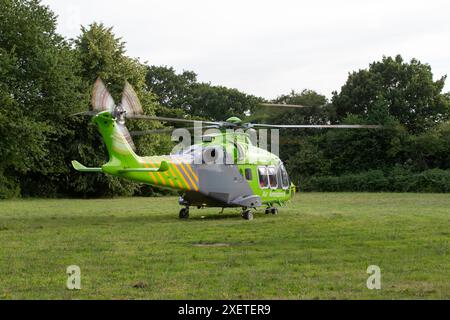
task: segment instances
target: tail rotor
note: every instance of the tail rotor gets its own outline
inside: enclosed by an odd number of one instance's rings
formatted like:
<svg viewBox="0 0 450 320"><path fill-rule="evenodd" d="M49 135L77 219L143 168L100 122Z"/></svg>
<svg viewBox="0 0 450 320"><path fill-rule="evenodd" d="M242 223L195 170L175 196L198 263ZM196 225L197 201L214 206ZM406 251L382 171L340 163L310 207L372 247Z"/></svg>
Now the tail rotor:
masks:
<svg viewBox="0 0 450 320"><path fill-rule="evenodd" d="M125 85L123 90L121 103L117 105L114 100L103 81L98 77L93 87L91 102L92 110L75 114L74 115L94 116L101 112L105 111L110 112L117 123L118 130L122 133L133 150L136 151L136 148L130 133L125 124L126 116L134 117L143 115L143 108L135 91L128 81L125 81Z"/></svg>
<svg viewBox="0 0 450 320"><path fill-rule="evenodd" d="M116 106L113 98L104 84L102 80L99 77L95 82L92 93L91 104L93 111L97 113L105 111L108 111L112 113L116 110Z"/></svg>

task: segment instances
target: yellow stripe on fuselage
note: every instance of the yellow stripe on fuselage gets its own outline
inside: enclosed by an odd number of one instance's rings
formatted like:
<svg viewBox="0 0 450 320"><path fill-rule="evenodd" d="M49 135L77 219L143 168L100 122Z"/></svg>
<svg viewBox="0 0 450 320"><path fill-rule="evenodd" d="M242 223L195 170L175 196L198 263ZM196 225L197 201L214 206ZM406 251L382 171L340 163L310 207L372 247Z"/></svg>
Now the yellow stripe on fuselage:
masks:
<svg viewBox="0 0 450 320"><path fill-rule="evenodd" d="M187 168L188 168L190 173L191 173L194 178L194 179L197 183L197 184L199 183L199 179L198 177L193 170L190 164L186 164Z"/></svg>
<svg viewBox="0 0 450 320"><path fill-rule="evenodd" d="M184 162L177 157L168 159L168 157L164 156L158 156L154 157L150 157L142 158L142 162L146 168L158 168L158 164L163 160L168 163L168 172L148 172L153 181L152 183L171 187L176 188L182 190L193 190L198 191L198 177L188 163ZM161 183L158 181L161 180Z"/></svg>
<svg viewBox="0 0 450 320"><path fill-rule="evenodd" d="M149 176L150 176L154 183L155 184L157 184L158 183L156 178L152 172L149 172ZM149 167L145 162L144 165L146 168L150 168Z"/></svg>
<svg viewBox="0 0 450 320"><path fill-rule="evenodd" d="M173 163L174 169L175 167L176 173L177 171L181 180L182 178L182 180L186 186L188 190L191 190L191 188L189 184L184 177L184 176L181 172L178 167L178 165Z"/></svg>
<svg viewBox="0 0 450 320"><path fill-rule="evenodd" d="M172 176L173 176L176 181L177 184L180 189L183 189L182 185L178 179L171 166L173 164L170 164L169 167L169 171Z"/></svg>
<svg viewBox="0 0 450 320"><path fill-rule="evenodd" d="M156 172L157 177L159 177L159 181L162 182L159 184L163 185L166 185L165 181L161 174L162 173ZM151 163L148 164L148 165L153 168L157 168L157 166L155 164Z"/></svg>
<svg viewBox="0 0 450 320"><path fill-rule="evenodd" d="M156 172L156 173L160 179L163 185L166 186L166 180L164 176L163 175L165 174L158 172ZM153 168L159 168L156 164L152 163L149 163L149 165ZM168 179L167 179L171 185L173 187L174 187L173 183Z"/></svg>
<svg viewBox="0 0 450 320"><path fill-rule="evenodd" d="M194 183L194 182L189 174L185 168L186 165L187 167L187 164L185 163L180 163L180 167L181 167L183 171L186 175L189 180L195 191L199 191L198 190L196 183Z"/></svg>

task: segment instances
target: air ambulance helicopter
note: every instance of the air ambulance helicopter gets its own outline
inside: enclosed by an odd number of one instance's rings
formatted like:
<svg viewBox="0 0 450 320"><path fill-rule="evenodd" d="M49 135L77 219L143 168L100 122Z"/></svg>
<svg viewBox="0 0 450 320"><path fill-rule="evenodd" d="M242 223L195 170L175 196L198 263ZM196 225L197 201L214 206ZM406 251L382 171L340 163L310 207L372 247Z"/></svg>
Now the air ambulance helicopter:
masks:
<svg viewBox="0 0 450 320"><path fill-rule="evenodd" d="M94 116L92 121L96 124L106 146L109 156L109 161L100 167L89 168L74 160L72 164L75 170L82 172L108 174L137 182L159 187L177 190L180 194L179 203L182 207L179 213L179 219L188 219L190 207L217 207L221 208L236 207L242 208L242 217L247 220L253 220L253 214L251 210L265 206L265 214L277 214L278 210L274 205L283 206L295 195L295 186L290 180L284 165L278 156L255 145L254 133L256 129L317 128L375 129L382 127L377 125L275 125L247 123L236 117L232 117L224 121L200 121L144 115L142 107L136 93L128 82L125 83L121 104L116 104L101 79L97 79L93 89L91 104L93 110L77 114ZM138 156L130 133L125 125L126 119L140 119L154 121L178 123L187 123L215 129L213 133L203 135L198 143L169 155L142 157ZM304 106L283 105L289 107L302 107Z"/></svg>

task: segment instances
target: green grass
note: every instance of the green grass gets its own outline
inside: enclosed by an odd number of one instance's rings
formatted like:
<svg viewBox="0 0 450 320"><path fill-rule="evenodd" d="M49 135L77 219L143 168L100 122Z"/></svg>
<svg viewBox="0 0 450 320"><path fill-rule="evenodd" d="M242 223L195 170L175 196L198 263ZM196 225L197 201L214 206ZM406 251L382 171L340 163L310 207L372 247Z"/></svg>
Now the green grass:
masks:
<svg viewBox="0 0 450 320"><path fill-rule="evenodd" d="M181 222L178 218L177 198L134 198L107 200L17 200L0 202L0 299L223 299L409 299L450 299L450 196L446 194L407 194L313 193L298 195L288 207L281 209L278 216L266 215L260 210L253 221L241 220L238 209L229 209L220 215L218 209L192 210L190 220ZM82 276L80 291L69 291L65 287L67 277L65 272L68 265L80 265ZM368 265L379 265L382 271L382 290L368 290L366 286ZM133 287L140 282L140 288Z"/></svg>

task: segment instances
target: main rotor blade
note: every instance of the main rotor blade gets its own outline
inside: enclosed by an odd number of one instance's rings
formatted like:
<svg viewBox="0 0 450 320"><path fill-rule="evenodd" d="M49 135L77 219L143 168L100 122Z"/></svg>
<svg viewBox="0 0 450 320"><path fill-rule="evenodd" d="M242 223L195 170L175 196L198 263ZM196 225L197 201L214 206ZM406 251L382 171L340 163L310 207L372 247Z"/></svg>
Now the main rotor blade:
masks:
<svg viewBox="0 0 450 320"><path fill-rule="evenodd" d="M139 131L132 131L130 132L131 136L139 136L164 133L169 133L174 131L176 129L174 128L164 128L160 129L145 130Z"/></svg>
<svg viewBox="0 0 450 320"><path fill-rule="evenodd" d="M83 111L85 112L80 112L69 115L71 116L94 116L98 114L98 112L96 111Z"/></svg>
<svg viewBox="0 0 450 320"><path fill-rule="evenodd" d="M279 107L296 108L311 108L311 106L298 105L288 104L284 104L266 103L262 103L259 105L263 106L274 107Z"/></svg>
<svg viewBox="0 0 450 320"><path fill-rule="evenodd" d="M138 136L154 134L166 133L170 133L177 129L185 129L191 131L192 131L196 128L195 127L177 128L171 127L169 128L154 129L150 130L134 131L130 132L131 136ZM214 125L215 126L202 126L201 129L207 129L218 128L218 127Z"/></svg>
<svg viewBox="0 0 450 320"><path fill-rule="evenodd" d="M220 126L225 126L223 125L232 126L236 126L235 124L226 122L214 122L212 121L194 120L176 118L160 117L156 116L136 115L128 115L127 113L126 118L131 119L136 119L154 121L168 122L189 123L193 124L195 123L211 125Z"/></svg>
<svg viewBox="0 0 450 320"><path fill-rule="evenodd" d="M195 124L195 123L199 124L204 128L216 128L224 126L235 127L236 125L232 123L224 122L214 122L210 121L194 120L174 118L163 117L153 116L149 116L137 114L133 114L129 115L127 114L124 116L128 119L146 120L153 121L171 122L186 123ZM73 116L95 116L100 112L94 111L83 111L85 112L80 112L70 115ZM150 134L152 130L148 130ZM164 130L169 130L167 129L161 129ZM208 126L203 126L206 124Z"/></svg>
<svg viewBox="0 0 450 320"><path fill-rule="evenodd" d="M277 128L282 129L286 128L287 129L308 128L326 128L347 129L381 129L384 127L380 125L279 125L257 124L249 124L251 128Z"/></svg>

